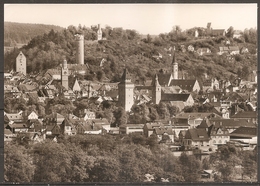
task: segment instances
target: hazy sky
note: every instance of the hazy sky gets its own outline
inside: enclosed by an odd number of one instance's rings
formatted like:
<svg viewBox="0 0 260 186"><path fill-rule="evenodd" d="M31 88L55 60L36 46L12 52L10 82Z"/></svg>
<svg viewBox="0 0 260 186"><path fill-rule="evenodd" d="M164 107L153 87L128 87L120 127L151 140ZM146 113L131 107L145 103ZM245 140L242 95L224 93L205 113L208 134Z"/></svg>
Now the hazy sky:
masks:
<svg viewBox="0 0 260 186"><path fill-rule="evenodd" d="M5 4L4 20L7 21L23 23L36 23L58 25L63 27L67 27L70 25L78 26L80 24L89 27L93 25L101 24L101 27L108 25L112 27L122 27L125 29L135 29L141 34L157 34L170 32L174 25L179 25L182 30L192 28L196 26L201 27L206 27L207 23L211 22L212 28L220 28L227 29L232 25L234 29L243 30L246 28L253 28L257 27L257 4L246 4L40 4Z"/></svg>

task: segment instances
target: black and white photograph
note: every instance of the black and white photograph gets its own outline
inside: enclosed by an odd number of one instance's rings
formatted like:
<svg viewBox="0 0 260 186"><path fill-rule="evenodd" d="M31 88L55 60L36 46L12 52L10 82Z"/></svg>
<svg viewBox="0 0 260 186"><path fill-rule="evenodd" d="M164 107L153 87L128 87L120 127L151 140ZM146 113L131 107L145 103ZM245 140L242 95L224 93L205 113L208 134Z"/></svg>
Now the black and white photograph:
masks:
<svg viewBox="0 0 260 186"><path fill-rule="evenodd" d="M4 122L4 183L14 183L75 184L79 183L94 184L133 183L137 184L218 183L258 183L258 160L257 78L258 73L257 66L258 41L257 22L257 3L226 3L217 4L195 3L170 3L102 4L94 3L69 4L5 3L4 8Z"/></svg>

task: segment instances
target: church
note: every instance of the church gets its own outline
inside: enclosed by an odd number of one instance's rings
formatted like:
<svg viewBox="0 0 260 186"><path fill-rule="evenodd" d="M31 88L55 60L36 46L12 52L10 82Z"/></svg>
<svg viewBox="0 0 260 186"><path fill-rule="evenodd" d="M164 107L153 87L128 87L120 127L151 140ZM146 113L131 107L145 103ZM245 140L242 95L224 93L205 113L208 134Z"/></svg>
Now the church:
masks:
<svg viewBox="0 0 260 186"><path fill-rule="evenodd" d="M141 91L139 90L146 89L150 94L151 100L153 104L158 104L161 102L166 102L170 103L175 106L177 106L181 110L186 106L191 106L194 104L194 100L192 96L191 97L191 92L196 92L200 91L200 87L198 81L195 79L178 79L178 64L175 59L175 54L174 52L171 68L171 72L169 73L165 70L160 70L160 72L155 75L150 86L135 86L131 81L131 76L126 69L125 69L120 82L118 86L118 90L119 100L118 98L119 105L123 107L126 111L130 111L134 103L134 94L135 90Z"/></svg>

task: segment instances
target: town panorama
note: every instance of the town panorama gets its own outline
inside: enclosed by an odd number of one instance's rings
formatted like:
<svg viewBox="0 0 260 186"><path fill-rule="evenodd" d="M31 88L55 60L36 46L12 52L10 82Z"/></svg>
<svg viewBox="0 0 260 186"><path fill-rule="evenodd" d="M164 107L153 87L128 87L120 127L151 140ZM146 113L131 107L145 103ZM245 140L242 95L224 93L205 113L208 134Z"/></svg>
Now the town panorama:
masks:
<svg viewBox="0 0 260 186"><path fill-rule="evenodd" d="M141 35L135 30L103 26L99 24L88 27L82 25L63 28L57 26L28 24L5 22L4 89L4 141L5 145L4 164L4 177L6 182L18 183L39 182L57 183L106 182L255 182L257 178L257 49L257 29L236 30L232 25L228 28L214 29L214 23L205 23L205 27L195 27L183 31L180 26L174 26L170 32L158 35ZM31 38L25 37L32 33Z"/></svg>

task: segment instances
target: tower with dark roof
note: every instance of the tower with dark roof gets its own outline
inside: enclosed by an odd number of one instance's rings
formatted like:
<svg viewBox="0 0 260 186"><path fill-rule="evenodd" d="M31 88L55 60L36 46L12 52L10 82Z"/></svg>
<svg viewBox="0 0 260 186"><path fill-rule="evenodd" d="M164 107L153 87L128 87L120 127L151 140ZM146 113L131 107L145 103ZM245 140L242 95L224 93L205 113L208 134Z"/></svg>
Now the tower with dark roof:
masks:
<svg viewBox="0 0 260 186"><path fill-rule="evenodd" d="M155 78L152 85L152 102L155 104L159 104L159 103L161 99L161 85L160 85L158 80L158 76L156 73Z"/></svg>
<svg viewBox="0 0 260 186"><path fill-rule="evenodd" d="M118 85L118 93L119 97L118 100L119 106L122 106L125 110L126 111L130 111L132 106L134 103L134 85L131 81L131 76L127 70L128 69L125 69L121 78L121 80L119 84Z"/></svg>
<svg viewBox="0 0 260 186"><path fill-rule="evenodd" d="M178 79L178 63L176 62L175 55L175 51L173 55L172 66L172 73L173 79Z"/></svg>
<svg viewBox="0 0 260 186"><path fill-rule="evenodd" d="M67 65L67 61L65 60L64 60L62 65L61 74L62 85L67 91L69 87L68 82L68 78L69 74Z"/></svg>

